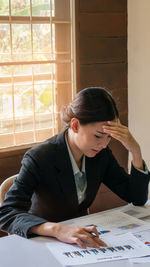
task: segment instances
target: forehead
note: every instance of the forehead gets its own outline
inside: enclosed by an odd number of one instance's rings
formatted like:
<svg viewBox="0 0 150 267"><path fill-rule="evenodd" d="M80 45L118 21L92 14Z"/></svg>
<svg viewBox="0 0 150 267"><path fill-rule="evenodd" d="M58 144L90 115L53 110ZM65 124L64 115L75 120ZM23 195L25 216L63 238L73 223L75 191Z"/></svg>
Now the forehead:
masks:
<svg viewBox="0 0 150 267"><path fill-rule="evenodd" d="M94 127L101 127L102 129L102 126L110 126L108 122L109 121L105 121L103 122L99 122L91 123L92 126L92 123ZM118 120L119 119L116 119L112 120L112 122L117 122Z"/></svg>
<svg viewBox="0 0 150 267"><path fill-rule="evenodd" d="M98 131L99 130L103 131L102 125L103 126L109 125L108 124L108 122L106 121L104 122L99 122L91 123L91 127L96 130Z"/></svg>
<svg viewBox="0 0 150 267"><path fill-rule="evenodd" d="M108 124L107 120L106 122L97 122L89 123L83 126L81 126L81 129L83 127L83 130L90 131L99 131L103 132L103 130L102 126L107 125L108 125Z"/></svg>
<svg viewBox="0 0 150 267"><path fill-rule="evenodd" d="M87 131L92 131L93 132L94 131L103 133L104 131L103 130L103 126L107 126L108 125L109 127L108 121L103 121L105 122L95 122L87 124L84 126L82 127ZM115 121L117 120L112 120Z"/></svg>

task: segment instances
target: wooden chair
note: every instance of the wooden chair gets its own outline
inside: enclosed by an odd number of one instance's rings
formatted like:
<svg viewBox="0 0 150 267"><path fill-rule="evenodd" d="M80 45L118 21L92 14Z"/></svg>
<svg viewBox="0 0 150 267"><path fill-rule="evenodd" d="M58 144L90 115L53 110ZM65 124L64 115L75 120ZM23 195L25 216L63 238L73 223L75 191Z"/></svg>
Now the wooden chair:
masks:
<svg viewBox="0 0 150 267"><path fill-rule="evenodd" d="M5 195L9 190L13 183L16 178L17 178L18 174L14 175L10 177L9 177L5 180L4 181L0 186L0 205L1 205L5 197Z"/></svg>

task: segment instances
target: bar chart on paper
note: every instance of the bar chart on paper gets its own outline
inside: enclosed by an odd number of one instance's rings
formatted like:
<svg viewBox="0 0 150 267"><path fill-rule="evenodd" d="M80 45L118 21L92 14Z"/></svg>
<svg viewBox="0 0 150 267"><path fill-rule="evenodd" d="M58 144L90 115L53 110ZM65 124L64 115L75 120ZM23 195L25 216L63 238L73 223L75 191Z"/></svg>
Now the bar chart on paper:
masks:
<svg viewBox="0 0 150 267"><path fill-rule="evenodd" d="M80 251L78 250L74 251L64 252L64 255L69 258L81 257L85 257L91 255L97 255L99 254L104 255L111 256L115 253L118 257L120 252L124 252L129 250L135 250L133 249L135 248L130 245L123 245L125 246L108 247L104 248L106 247L101 247L97 249L91 248L93 249L88 249L80 250Z"/></svg>
<svg viewBox="0 0 150 267"><path fill-rule="evenodd" d="M119 236L105 235L105 238L103 239L107 245L107 247L92 248L88 247L86 249L82 249L77 246L73 245L66 244L58 242L54 243L47 243L47 247L51 252L62 264L66 266L69 265L69 266L73 265L93 263L107 261L118 260L137 257L145 256L150 255L150 249L139 240L130 233L126 234L120 235Z"/></svg>

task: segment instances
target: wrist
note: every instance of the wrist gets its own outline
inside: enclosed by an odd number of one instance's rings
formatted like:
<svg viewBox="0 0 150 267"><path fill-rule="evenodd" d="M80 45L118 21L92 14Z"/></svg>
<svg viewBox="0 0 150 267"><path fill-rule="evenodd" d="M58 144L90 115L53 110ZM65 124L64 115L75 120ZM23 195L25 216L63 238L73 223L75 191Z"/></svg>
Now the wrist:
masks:
<svg viewBox="0 0 150 267"><path fill-rule="evenodd" d="M135 148L132 152L131 150L132 157L132 161L133 165L135 168L143 170L144 169L143 165L143 161L140 147L141 146L137 145L136 150Z"/></svg>
<svg viewBox="0 0 150 267"><path fill-rule="evenodd" d="M132 154L133 155L137 155L141 154L141 150L140 146L137 142L136 139L134 143L134 144L130 150L130 151Z"/></svg>
<svg viewBox="0 0 150 267"><path fill-rule="evenodd" d="M31 227L30 230L31 233L37 234L43 236L50 236L55 237L56 227L57 229L57 223L45 222L45 223Z"/></svg>
<svg viewBox="0 0 150 267"><path fill-rule="evenodd" d="M45 222L45 226L44 229L45 227L45 232L47 236L57 237L57 234L59 230L58 229L60 228L60 224L59 223L55 223L47 222L46 224Z"/></svg>

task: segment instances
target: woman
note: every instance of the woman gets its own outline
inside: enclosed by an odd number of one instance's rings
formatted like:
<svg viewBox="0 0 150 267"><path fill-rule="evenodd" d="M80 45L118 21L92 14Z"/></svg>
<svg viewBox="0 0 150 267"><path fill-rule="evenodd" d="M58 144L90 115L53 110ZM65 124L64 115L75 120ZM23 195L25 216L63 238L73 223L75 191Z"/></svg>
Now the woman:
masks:
<svg viewBox="0 0 150 267"><path fill-rule="evenodd" d="M21 170L17 179L7 194L0 211L0 223L1 229L10 233L14 233L26 237L30 237L35 234L55 237L64 242L71 243L75 243L84 248L86 247L86 242L93 246L105 245L98 237L98 233L95 226L84 227L72 226L66 226L58 222L71 218L87 214L87 208L91 205L102 182L121 198L136 205L144 205L147 199L148 193L148 186L150 175L142 158L140 147L127 128L120 123L118 111L115 103L111 95L103 88L94 87L87 88L79 92L73 102L62 110L62 119L66 125L66 130L43 143L30 149L23 158ZM131 175L127 174L119 165L108 147L111 138L114 138L123 144L128 151L131 152L132 160ZM91 232L95 233L92 236Z"/></svg>

